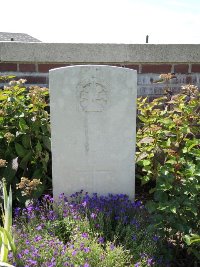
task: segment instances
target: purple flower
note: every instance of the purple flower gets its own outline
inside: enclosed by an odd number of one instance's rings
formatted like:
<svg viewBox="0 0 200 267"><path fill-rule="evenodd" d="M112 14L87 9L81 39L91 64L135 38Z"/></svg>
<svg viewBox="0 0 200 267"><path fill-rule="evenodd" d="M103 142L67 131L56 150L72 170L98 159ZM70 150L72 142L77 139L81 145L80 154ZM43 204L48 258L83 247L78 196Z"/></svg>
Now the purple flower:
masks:
<svg viewBox="0 0 200 267"><path fill-rule="evenodd" d="M56 266L56 262L50 262L52 263L48 263L48 267L52 267Z"/></svg>
<svg viewBox="0 0 200 267"><path fill-rule="evenodd" d="M75 249L72 253L72 256L74 256L78 253L77 252Z"/></svg>
<svg viewBox="0 0 200 267"><path fill-rule="evenodd" d="M159 237L155 235L153 238L153 241L157 242L159 239Z"/></svg>
<svg viewBox="0 0 200 267"><path fill-rule="evenodd" d="M71 199L66 200L64 194L61 194L57 203L58 210L54 211L51 196L46 195L42 202L32 205L20 212L16 209L16 215L22 214L22 220L29 222L31 228L26 229L23 224L19 225L19 221L17 217L15 231L17 235L20 254L18 256L23 264L23 266L30 267L38 266L41 264L45 267L53 267L57 265L73 267L73 263L70 262L73 256L76 258L79 253L85 258L81 265L83 267L90 267L89 261L91 250L89 242L90 230L95 231L97 228L97 233L105 233L105 237L98 236L98 244L104 244L108 237L109 233L113 239L115 229L126 224L130 225L131 229L129 237L133 244L137 238L137 229L143 225L140 215L142 204L140 201L133 202L125 195L120 194L116 195L110 194L106 196L97 196L96 192L92 196L86 193L81 196L82 192L76 192ZM72 229L70 238L67 237L66 244L58 240L55 236L58 225L53 221L56 219L62 220L68 216L71 220L81 220L80 224L76 221L77 228ZM84 218L89 219L89 224L92 229L88 229L82 230L81 223ZM143 260L147 266L151 266L155 262L146 255ZM79 236L79 244L73 245L73 236ZM115 250L114 242L108 245L109 250ZM108 255L103 253L99 252L99 256L102 260ZM143 264L139 261L133 266L138 267ZM152 240L157 241L158 237L152 235ZM144 222L149 221L146 216ZM32 228L35 232L28 232ZM49 233L47 239L45 233ZM71 255L66 252L69 249ZM10 261L14 261L14 255ZM31 218L37 219L32 222ZM47 257L43 258L44 252ZM47 226L46 221L50 221ZM45 230L43 236L43 229Z"/></svg>
<svg viewBox="0 0 200 267"><path fill-rule="evenodd" d="M147 265L150 266L153 264L153 259L151 258L147 260Z"/></svg>
<svg viewBox="0 0 200 267"><path fill-rule="evenodd" d="M99 243L103 244L104 242L104 238L103 237L99 237L98 240Z"/></svg>
<svg viewBox="0 0 200 267"><path fill-rule="evenodd" d="M42 238L40 235L38 237L37 235L34 239L35 242L37 242L41 240Z"/></svg>
<svg viewBox="0 0 200 267"><path fill-rule="evenodd" d="M30 204L30 205L26 207L28 208L26 208L28 212L30 212L34 211L34 206Z"/></svg>
<svg viewBox="0 0 200 267"><path fill-rule="evenodd" d="M84 248L85 243L84 245L84 243L80 243L80 250L83 250Z"/></svg>
<svg viewBox="0 0 200 267"><path fill-rule="evenodd" d="M59 195L59 199L63 199L64 197L64 193L62 193Z"/></svg>
<svg viewBox="0 0 200 267"><path fill-rule="evenodd" d="M89 253L90 252L90 248L89 247L85 247L87 248L84 248L85 253Z"/></svg>
<svg viewBox="0 0 200 267"><path fill-rule="evenodd" d="M84 238L88 238L88 233L82 233L82 237Z"/></svg>
<svg viewBox="0 0 200 267"><path fill-rule="evenodd" d="M28 266L37 266L37 261L30 259L29 260L28 258L27 263L31 264Z"/></svg>
<svg viewBox="0 0 200 267"><path fill-rule="evenodd" d="M29 254L29 250L27 249L25 249L24 252L24 254L27 254L25 255Z"/></svg>
<svg viewBox="0 0 200 267"><path fill-rule="evenodd" d="M40 225L36 227L36 230L39 230L37 231L42 230L42 226Z"/></svg>
<svg viewBox="0 0 200 267"><path fill-rule="evenodd" d="M110 250L114 250L115 247L114 244L111 244L110 246Z"/></svg>
<svg viewBox="0 0 200 267"><path fill-rule="evenodd" d="M15 207L14 214L16 217L19 216L21 209L17 207L16 209Z"/></svg>
<svg viewBox="0 0 200 267"><path fill-rule="evenodd" d="M83 207L85 208L87 206L87 202L85 200L82 204Z"/></svg>
<svg viewBox="0 0 200 267"><path fill-rule="evenodd" d="M136 235L133 235L132 238L133 241L136 241L137 239Z"/></svg>
<svg viewBox="0 0 200 267"><path fill-rule="evenodd" d="M135 203L135 207L140 207L142 205L141 201L136 201Z"/></svg>
<svg viewBox="0 0 200 267"><path fill-rule="evenodd" d="M19 259L22 259L23 257L21 253L18 253L17 256Z"/></svg>
<svg viewBox="0 0 200 267"><path fill-rule="evenodd" d="M45 195L44 195L43 199L46 200L50 199L51 197L51 196L47 194Z"/></svg>
<svg viewBox="0 0 200 267"><path fill-rule="evenodd" d="M92 214L90 215L92 219L95 219L97 216L98 215L94 213L90 213Z"/></svg>

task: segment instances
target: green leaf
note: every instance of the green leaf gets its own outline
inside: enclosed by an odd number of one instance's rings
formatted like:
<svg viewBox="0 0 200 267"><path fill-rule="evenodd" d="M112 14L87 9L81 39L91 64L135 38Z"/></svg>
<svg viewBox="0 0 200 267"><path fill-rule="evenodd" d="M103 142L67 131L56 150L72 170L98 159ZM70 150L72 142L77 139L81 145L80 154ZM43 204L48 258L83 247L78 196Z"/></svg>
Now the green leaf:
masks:
<svg viewBox="0 0 200 267"><path fill-rule="evenodd" d="M166 143L167 147L170 147L171 145L171 138L168 138L168 139Z"/></svg>
<svg viewBox="0 0 200 267"><path fill-rule="evenodd" d="M146 207L150 213L151 213L155 211L156 211L157 206L155 202L151 201L148 201L146 205Z"/></svg>
<svg viewBox="0 0 200 267"><path fill-rule="evenodd" d="M43 170L40 168L38 169L36 169L33 174L32 177L33 180L35 178L38 179L42 178L43 174Z"/></svg>
<svg viewBox="0 0 200 267"><path fill-rule="evenodd" d="M0 93L0 101L6 100L8 97L7 95Z"/></svg>
<svg viewBox="0 0 200 267"><path fill-rule="evenodd" d="M19 95L25 91L26 91L26 88L24 87L20 87L22 88L18 88L16 94L16 96L17 94L19 98L23 100L24 100L24 95L20 96Z"/></svg>
<svg viewBox="0 0 200 267"><path fill-rule="evenodd" d="M168 210L169 207L170 206L165 204L159 203L159 205L158 209L162 211Z"/></svg>
<svg viewBox="0 0 200 267"><path fill-rule="evenodd" d="M141 185L147 184L148 183L150 179L148 175L143 175L142 178Z"/></svg>
<svg viewBox="0 0 200 267"><path fill-rule="evenodd" d="M36 152L40 154L42 151L42 147L40 142L38 140L36 147Z"/></svg>
<svg viewBox="0 0 200 267"><path fill-rule="evenodd" d="M151 137L145 137L139 141L139 144L143 143L146 144L153 143L155 139Z"/></svg>
<svg viewBox="0 0 200 267"><path fill-rule="evenodd" d="M8 203L8 196L6 187L6 183L4 179L3 181L3 193L4 207L4 213L6 211Z"/></svg>
<svg viewBox="0 0 200 267"><path fill-rule="evenodd" d="M13 180L16 174L18 167L17 159L18 158L14 159L8 162L7 166L3 172L3 175L2 175L6 180L9 184L12 183ZM14 162L15 164L17 166L14 166Z"/></svg>
<svg viewBox="0 0 200 267"><path fill-rule="evenodd" d="M173 165L177 163L177 160L175 159L171 159L169 160L168 160L164 163L168 164L166 163Z"/></svg>
<svg viewBox="0 0 200 267"><path fill-rule="evenodd" d="M151 161L149 160L143 160L143 162L142 160L143 166L147 166L151 164Z"/></svg>
<svg viewBox="0 0 200 267"><path fill-rule="evenodd" d="M32 157L33 153L32 151L29 151L21 161L19 166L24 169L26 168L28 161L30 161Z"/></svg>
<svg viewBox="0 0 200 267"><path fill-rule="evenodd" d="M28 152L21 144L17 143L15 143L15 148L16 152L19 157L25 157Z"/></svg>
<svg viewBox="0 0 200 267"><path fill-rule="evenodd" d="M168 194L165 192L158 190L154 193L154 198L155 200L160 202L164 202L168 201Z"/></svg>
<svg viewBox="0 0 200 267"><path fill-rule="evenodd" d="M8 254L8 241L5 231L6 230L2 227L0 227L0 233L2 236L2 242L0 254L0 261L7 262Z"/></svg>
<svg viewBox="0 0 200 267"><path fill-rule="evenodd" d="M12 250L13 254L17 253L16 252L16 247L14 243L14 240L9 232L10 231L7 231L4 229L7 236L7 238L9 242L10 249Z"/></svg>
<svg viewBox="0 0 200 267"><path fill-rule="evenodd" d="M13 97L8 97L8 102L12 102L12 103L16 101L17 100Z"/></svg>
<svg viewBox="0 0 200 267"><path fill-rule="evenodd" d="M170 207L170 211L175 214L176 214L177 210L176 211L176 207Z"/></svg>
<svg viewBox="0 0 200 267"><path fill-rule="evenodd" d="M184 154L188 152L188 148L186 147L184 147L182 151Z"/></svg>
<svg viewBox="0 0 200 267"><path fill-rule="evenodd" d="M144 116L140 115L138 115L138 118L143 122L147 122L148 121Z"/></svg>
<svg viewBox="0 0 200 267"><path fill-rule="evenodd" d="M136 158L136 162L140 162L138 161L142 160L148 156L149 155L145 152L140 152L142 153L137 154Z"/></svg>
<svg viewBox="0 0 200 267"><path fill-rule="evenodd" d="M44 146L44 147L50 151L51 151L51 142L50 137L46 136L43 136L42 139Z"/></svg>
<svg viewBox="0 0 200 267"><path fill-rule="evenodd" d="M184 239L184 240L188 246L194 244L195 243L199 243L200 245L200 236L196 234L193 234L189 235L185 235L183 239Z"/></svg>
<svg viewBox="0 0 200 267"><path fill-rule="evenodd" d="M3 75L5 76L0 76L0 80L6 81L9 80L13 79L17 76L11 75Z"/></svg>
<svg viewBox="0 0 200 267"><path fill-rule="evenodd" d="M151 194L155 192L156 190L156 188L152 188L149 190L149 194Z"/></svg>
<svg viewBox="0 0 200 267"><path fill-rule="evenodd" d="M20 130L25 131L30 128L28 127L24 118L20 118L19 122L19 126Z"/></svg>
<svg viewBox="0 0 200 267"><path fill-rule="evenodd" d="M189 235L185 235L184 238L184 240L188 246L189 245L191 244L190 236Z"/></svg>
<svg viewBox="0 0 200 267"><path fill-rule="evenodd" d="M22 142L23 146L27 149L28 148L30 148L31 144L31 139L29 135L25 134L26 135L22 135Z"/></svg>
<svg viewBox="0 0 200 267"><path fill-rule="evenodd" d="M200 257L199 250L198 250L194 248L192 248L192 252L196 257L199 261L200 259Z"/></svg>
<svg viewBox="0 0 200 267"><path fill-rule="evenodd" d="M35 198L39 198L43 193L45 189L45 185L41 184L36 188L38 189L33 192L33 197Z"/></svg>

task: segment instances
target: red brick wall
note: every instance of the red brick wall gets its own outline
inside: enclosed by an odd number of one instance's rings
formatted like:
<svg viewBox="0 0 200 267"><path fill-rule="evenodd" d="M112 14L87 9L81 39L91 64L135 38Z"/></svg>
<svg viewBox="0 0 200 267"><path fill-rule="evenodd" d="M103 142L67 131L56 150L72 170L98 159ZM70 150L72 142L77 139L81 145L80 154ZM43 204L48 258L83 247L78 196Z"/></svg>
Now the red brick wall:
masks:
<svg viewBox="0 0 200 267"><path fill-rule="evenodd" d="M137 70L138 74L138 95L141 95L153 97L158 96L163 94L163 84L155 84L154 81L158 79L161 73L175 73L176 76L177 77L170 82L170 86L176 91L184 84L194 84L200 87L200 64L186 63L172 63L174 64L166 63L167 64L159 63L152 64L142 63L138 64L134 62L130 64L117 64L105 63L105 65L111 65L120 67L124 67L132 69ZM0 63L0 76L5 75L15 75L16 79L23 78L27 80L27 86L31 85L48 86L48 73L50 69L73 65L68 63L64 64L54 63L27 63L8 62L4 63Z"/></svg>

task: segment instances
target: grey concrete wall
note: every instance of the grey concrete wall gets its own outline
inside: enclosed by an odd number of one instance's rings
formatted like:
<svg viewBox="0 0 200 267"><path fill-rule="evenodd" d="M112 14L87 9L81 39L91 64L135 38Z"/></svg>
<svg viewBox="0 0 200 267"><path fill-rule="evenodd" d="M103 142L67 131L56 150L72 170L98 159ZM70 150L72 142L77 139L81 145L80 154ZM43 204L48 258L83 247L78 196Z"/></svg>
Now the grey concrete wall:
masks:
<svg viewBox="0 0 200 267"><path fill-rule="evenodd" d="M64 63L68 62L73 63L104 63L108 62L113 63L184 63L192 63L190 62L199 63L200 61L200 45L196 44L169 44L165 45L145 44L77 44L63 43L65 44L57 43L28 43L6 42L0 42L0 62L51 62Z"/></svg>

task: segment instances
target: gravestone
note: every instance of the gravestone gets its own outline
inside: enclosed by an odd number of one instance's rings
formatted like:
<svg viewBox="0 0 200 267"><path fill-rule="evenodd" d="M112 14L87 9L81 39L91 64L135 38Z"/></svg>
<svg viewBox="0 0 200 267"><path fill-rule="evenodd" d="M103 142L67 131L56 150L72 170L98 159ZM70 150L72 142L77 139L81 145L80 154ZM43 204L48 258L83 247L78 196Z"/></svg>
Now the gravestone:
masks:
<svg viewBox="0 0 200 267"><path fill-rule="evenodd" d="M124 68L96 65L87 65L83 66L73 66L50 70L50 104L51 124L52 146L52 161L53 191L55 198L61 193L69 195L82 189L90 193L97 193L103 195L110 193L117 194L127 194L133 198L135 187L135 165L134 161L135 151L136 117L136 96L137 90L136 79L136 71Z"/></svg>

